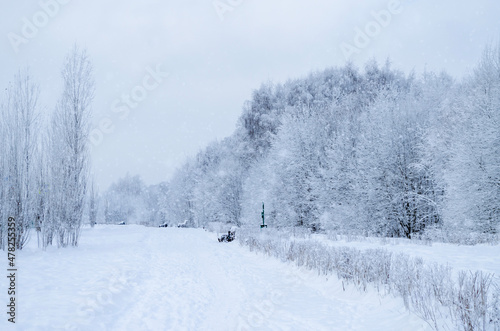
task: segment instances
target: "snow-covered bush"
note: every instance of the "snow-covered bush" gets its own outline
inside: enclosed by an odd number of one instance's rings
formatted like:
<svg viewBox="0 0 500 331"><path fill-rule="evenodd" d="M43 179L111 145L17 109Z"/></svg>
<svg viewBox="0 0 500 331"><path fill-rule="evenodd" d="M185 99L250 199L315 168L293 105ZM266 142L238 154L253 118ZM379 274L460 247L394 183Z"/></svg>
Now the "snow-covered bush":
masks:
<svg viewBox="0 0 500 331"><path fill-rule="evenodd" d="M498 330L500 318L498 304L500 300L498 286L492 284L492 275L479 272L460 272L458 279L453 279L451 267L435 264L427 264L420 258L413 258L406 254L395 254L383 249L361 250L349 247L331 247L312 240L284 236L282 232L269 230L259 232L243 230L238 238L241 245L247 246L251 251L261 252L285 262L292 262L298 266L317 271L318 275L335 275L345 284L351 284L360 290L367 291L369 287L375 288L381 295L392 294L402 298L406 308L419 316L435 329L450 328L452 323L456 329L466 330Z"/></svg>
<svg viewBox="0 0 500 331"><path fill-rule="evenodd" d="M489 310L488 314L490 317L490 323L494 325L495 329L495 331L499 331L500 329L500 287L498 284L494 284L493 287L494 288L492 301L492 305L490 307L490 312Z"/></svg>
<svg viewBox="0 0 500 331"><path fill-rule="evenodd" d="M488 318L489 309L488 300L488 294L492 279L492 275L479 272L472 273L470 272L460 272L459 276L457 292L454 298L456 300L453 305L455 309L457 326L462 328L467 331L472 330L487 330L488 323L489 325L492 318Z"/></svg>
<svg viewBox="0 0 500 331"><path fill-rule="evenodd" d="M436 242L449 243L463 245L490 244L495 245L499 244L499 237L498 233L490 233L478 232L471 228L465 228L449 229L445 230L438 228L434 228L430 228L425 230L422 234L414 237L422 240L432 242Z"/></svg>

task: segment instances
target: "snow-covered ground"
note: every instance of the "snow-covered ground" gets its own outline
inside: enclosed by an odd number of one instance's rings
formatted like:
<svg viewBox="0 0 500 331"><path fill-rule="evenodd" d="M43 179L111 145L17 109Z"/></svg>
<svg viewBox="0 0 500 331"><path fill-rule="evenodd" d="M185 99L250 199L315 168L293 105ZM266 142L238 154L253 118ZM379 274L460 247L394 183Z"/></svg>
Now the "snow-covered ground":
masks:
<svg viewBox="0 0 500 331"><path fill-rule="evenodd" d="M362 294L352 287L344 289L338 280L319 277L315 274L249 251L236 243L218 243L215 234L198 229L152 228L132 225L128 226L98 226L94 229L84 228L79 248L51 249L44 251L36 249L36 237L25 250L17 253L19 273L18 314L15 329L8 322L4 312L0 326L0 330L260 330L430 330L429 326L416 316L405 311L402 300L388 296L380 298L374 290ZM2 291L2 302L8 303L6 291Z"/></svg>

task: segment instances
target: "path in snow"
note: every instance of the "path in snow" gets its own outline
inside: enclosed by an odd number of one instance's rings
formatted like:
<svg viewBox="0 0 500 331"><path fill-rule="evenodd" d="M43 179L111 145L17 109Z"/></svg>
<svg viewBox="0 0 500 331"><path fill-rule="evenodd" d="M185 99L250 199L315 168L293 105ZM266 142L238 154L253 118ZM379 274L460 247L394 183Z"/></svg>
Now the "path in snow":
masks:
<svg viewBox="0 0 500 331"><path fill-rule="evenodd" d="M312 273L251 252L235 243L218 243L215 234L195 229L149 228L133 226L100 226L83 230L80 248L55 249L51 248L44 252L33 248L18 253L19 274L18 319L17 330L262 330L430 330L429 326L417 317L405 311L401 300L390 297L380 299L375 292L361 293L349 286L344 293L338 280L321 278ZM4 317L0 324L0 329L10 329ZM3 302L7 302L7 294L2 294Z"/></svg>

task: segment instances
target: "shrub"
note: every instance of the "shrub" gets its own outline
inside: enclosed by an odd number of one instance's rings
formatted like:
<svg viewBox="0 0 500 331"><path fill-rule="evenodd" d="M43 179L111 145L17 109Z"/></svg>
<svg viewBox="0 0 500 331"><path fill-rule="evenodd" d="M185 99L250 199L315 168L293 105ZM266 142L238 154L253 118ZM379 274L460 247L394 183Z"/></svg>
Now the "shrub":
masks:
<svg viewBox="0 0 500 331"><path fill-rule="evenodd" d="M442 319L451 321L457 329L467 330L500 330L500 291L496 284L492 285L493 275L480 272L459 272L458 281L453 279L451 267L434 264L428 265L420 258L413 258L406 254L393 254L383 249L360 250L348 247L330 247L310 239L302 234L300 239L287 237L288 233L281 231L276 232L268 230L260 233L240 231L239 244L249 247L251 251L261 252L285 262L293 262L298 266L317 271L319 275L336 275L343 283L355 285L359 290L367 291L369 284L373 285L380 294L391 293L396 296L402 297L405 307L426 321L438 331ZM443 327L450 328L449 324Z"/></svg>

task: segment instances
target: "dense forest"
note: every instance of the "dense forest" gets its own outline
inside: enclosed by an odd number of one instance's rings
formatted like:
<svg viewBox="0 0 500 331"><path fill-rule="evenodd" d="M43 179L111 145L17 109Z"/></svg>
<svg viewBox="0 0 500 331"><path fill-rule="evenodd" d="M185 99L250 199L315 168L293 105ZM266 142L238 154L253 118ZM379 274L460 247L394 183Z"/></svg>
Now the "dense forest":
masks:
<svg viewBox="0 0 500 331"><path fill-rule="evenodd" d="M181 167L165 187L161 209L172 223L186 219L192 227L201 227L210 222L219 222L258 226L263 201L265 205L266 221L272 227L306 227L314 231L327 230L356 234L410 238L423 235L446 238L485 237L498 233L500 222L500 48L491 46L486 48L480 61L460 82L444 72L404 73L392 68L389 60L383 66L372 60L362 70L349 63L340 68L332 68L281 84L269 82L254 91L251 100L246 102L235 133L222 141L214 142Z"/></svg>

